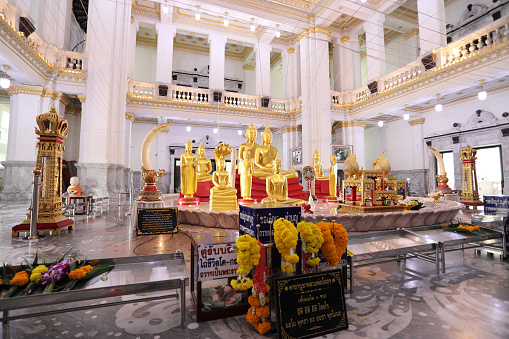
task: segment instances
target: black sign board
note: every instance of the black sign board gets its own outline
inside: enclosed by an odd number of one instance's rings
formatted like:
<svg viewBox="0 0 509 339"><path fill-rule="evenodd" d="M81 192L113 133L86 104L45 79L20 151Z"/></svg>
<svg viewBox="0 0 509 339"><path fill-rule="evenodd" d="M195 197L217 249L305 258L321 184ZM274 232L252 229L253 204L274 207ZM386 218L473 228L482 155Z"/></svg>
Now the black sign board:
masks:
<svg viewBox="0 0 509 339"><path fill-rule="evenodd" d="M279 338L309 338L321 336L348 328L348 324L344 294L340 270L329 271L277 279L276 283L276 309Z"/></svg>
<svg viewBox="0 0 509 339"><path fill-rule="evenodd" d="M137 235L167 234L178 232L177 222L178 220L178 208L146 208L137 210Z"/></svg>

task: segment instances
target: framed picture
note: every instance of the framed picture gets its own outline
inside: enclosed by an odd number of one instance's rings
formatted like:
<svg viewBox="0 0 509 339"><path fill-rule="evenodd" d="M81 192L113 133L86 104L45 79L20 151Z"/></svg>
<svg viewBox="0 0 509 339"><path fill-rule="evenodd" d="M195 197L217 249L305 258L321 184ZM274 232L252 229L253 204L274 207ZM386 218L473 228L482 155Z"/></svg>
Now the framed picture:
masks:
<svg viewBox="0 0 509 339"><path fill-rule="evenodd" d="M290 150L291 158L291 164L294 165L301 164L302 162L302 148L300 147L296 148L294 148Z"/></svg>
<svg viewBox="0 0 509 339"><path fill-rule="evenodd" d="M352 153L353 147L352 145L332 145L331 148L332 148L332 152L331 153L335 155L337 160L337 163L343 163L350 154Z"/></svg>

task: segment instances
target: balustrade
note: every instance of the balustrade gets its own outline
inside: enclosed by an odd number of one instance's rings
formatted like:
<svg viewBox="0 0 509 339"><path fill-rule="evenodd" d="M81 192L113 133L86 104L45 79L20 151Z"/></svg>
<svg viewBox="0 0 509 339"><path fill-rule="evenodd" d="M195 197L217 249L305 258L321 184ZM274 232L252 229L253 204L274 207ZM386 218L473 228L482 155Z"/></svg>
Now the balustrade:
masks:
<svg viewBox="0 0 509 339"><path fill-rule="evenodd" d="M224 92L224 105L232 107L254 109L258 108L258 96L253 96L241 94L236 93Z"/></svg>
<svg viewBox="0 0 509 339"><path fill-rule="evenodd" d="M171 99L175 101L191 102L196 103L209 103L210 91L207 89L197 89L173 85L171 88Z"/></svg>

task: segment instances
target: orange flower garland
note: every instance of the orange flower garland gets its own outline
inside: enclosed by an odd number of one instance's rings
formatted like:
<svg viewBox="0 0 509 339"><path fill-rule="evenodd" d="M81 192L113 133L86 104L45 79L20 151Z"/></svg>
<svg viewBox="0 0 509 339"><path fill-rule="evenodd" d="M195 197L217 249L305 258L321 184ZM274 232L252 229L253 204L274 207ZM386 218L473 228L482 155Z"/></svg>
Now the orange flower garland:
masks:
<svg viewBox="0 0 509 339"><path fill-rule="evenodd" d="M346 251L348 240L347 231L343 228L341 224L323 222L319 222L317 225L321 230L324 241L321 248L323 256L330 266L336 266L341 259L342 254Z"/></svg>
<svg viewBox="0 0 509 339"><path fill-rule="evenodd" d="M11 280L10 283L11 286L23 286L29 283L29 276L28 272L23 270L24 271L17 272Z"/></svg>

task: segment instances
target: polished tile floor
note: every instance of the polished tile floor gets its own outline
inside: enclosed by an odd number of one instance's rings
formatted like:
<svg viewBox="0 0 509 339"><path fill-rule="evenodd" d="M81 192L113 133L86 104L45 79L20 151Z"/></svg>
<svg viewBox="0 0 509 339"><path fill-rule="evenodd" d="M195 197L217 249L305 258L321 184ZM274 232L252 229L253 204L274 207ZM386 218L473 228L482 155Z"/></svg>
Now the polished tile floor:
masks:
<svg viewBox="0 0 509 339"><path fill-rule="evenodd" d="M417 338L426 337L455 338L509 338L509 263L483 253L477 256L471 248L462 256L460 251L447 254L447 273L436 275L432 264L410 259L401 264L389 263L356 269L356 289L354 295L347 294L349 330L327 335L323 338ZM9 325L10 338L155 338L262 338L242 316L196 324L193 306L187 308L186 328L180 328L180 311L178 301L174 299L162 299L158 301L143 302L13 321ZM174 252L178 250L184 252L186 258L190 257L190 237L182 232L175 235L137 236L130 226L129 205L111 204L109 210L89 217L77 216L75 230L68 232L63 230L59 237L48 235L37 240L30 241L11 237L11 227L24 220L28 205L20 203L12 204L0 203L0 261L9 264L19 264L23 257L30 258L44 250L46 257L53 258L71 248L79 250L90 259L123 256L131 256ZM203 230L182 225L180 229L186 232L199 232ZM192 305L191 297L187 294L187 305ZM277 338L275 332L266 337ZM131 297L121 297L125 300Z"/></svg>

